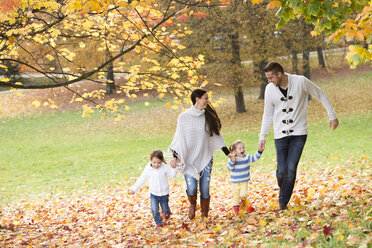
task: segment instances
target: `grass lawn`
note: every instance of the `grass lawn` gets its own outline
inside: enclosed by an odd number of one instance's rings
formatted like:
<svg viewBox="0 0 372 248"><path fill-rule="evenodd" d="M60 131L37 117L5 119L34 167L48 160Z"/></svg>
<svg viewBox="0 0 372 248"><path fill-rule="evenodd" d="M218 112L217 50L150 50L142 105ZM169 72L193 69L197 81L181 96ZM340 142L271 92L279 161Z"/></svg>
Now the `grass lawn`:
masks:
<svg viewBox="0 0 372 248"><path fill-rule="evenodd" d="M101 121L99 113L90 118L82 118L80 112L58 112L51 114L5 119L0 120L0 134L1 138L0 159L1 184L0 191L0 202L6 203L21 200L31 200L38 196L43 197L58 193L69 193L75 189L88 190L99 188L113 183L122 184L132 183L134 179L128 180L139 175L147 161L148 154L156 148L166 151L173 137L178 113L162 107L163 103L156 101L150 101L150 108L146 107L142 101L131 104L131 110L124 121L118 123L111 118ZM311 161L326 161L332 157L356 156L372 156L371 111L371 95L364 92L371 92L372 72L365 72L359 75L354 75L341 79L317 82L329 95L336 109L340 122L340 127L334 131L329 130L325 111L319 102L315 100L309 103L309 136L301 162L307 164ZM250 89L246 93L247 112L242 114L234 114L233 99L226 95L227 103L217 108L223 122L223 132L227 145L237 139L245 140L247 152L255 152L263 107L262 101L256 99L257 89ZM262 158L255 167L265 170L274 170L266 164L276 158L272 139L272 132L270 132L266 149ZM216 168L225 168L226 159L222 152L218 150L215 154Z"/></svg>

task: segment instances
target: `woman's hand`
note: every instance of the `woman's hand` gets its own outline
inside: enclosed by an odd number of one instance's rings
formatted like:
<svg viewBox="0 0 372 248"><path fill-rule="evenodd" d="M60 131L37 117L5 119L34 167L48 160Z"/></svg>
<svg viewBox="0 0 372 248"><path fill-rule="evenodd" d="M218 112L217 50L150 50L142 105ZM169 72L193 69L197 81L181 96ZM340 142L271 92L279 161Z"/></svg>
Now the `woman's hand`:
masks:
<svg viewBox="0 0 372 248"><path fill-rule="evenodd" d="M135 194L135 192L129 189L128 192L128 194L133 195Z"/></svg>
<svg viewBox="0 0 372 248"><path fill-rule="evenodd" d="M177 163L181 161L177 158L173 158L170 162L170 166L173 168L176 168Z"/></svg>

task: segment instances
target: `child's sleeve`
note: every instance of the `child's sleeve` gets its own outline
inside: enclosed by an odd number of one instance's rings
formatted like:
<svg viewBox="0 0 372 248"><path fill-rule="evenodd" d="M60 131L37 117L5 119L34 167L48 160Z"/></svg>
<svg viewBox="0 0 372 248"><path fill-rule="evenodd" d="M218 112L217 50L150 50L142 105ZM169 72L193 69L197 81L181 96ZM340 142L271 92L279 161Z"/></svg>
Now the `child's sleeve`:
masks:
<svg viewBox="0 0 372 248"><path fill-rule="evenodd" d="M256 154L252 155L249 155L249 159L251 163L255 162L257 160L261 157L262 153L262 152L257 151Z"/></svg>
<svg viewBox="0 0 372 248"><path fill-rule="evenodd" d="M228 170L233 171L235 168L235 162L234 162L230 159L229 158L227 165Z"/></svg>
<svg viewBox="0 0 372 248"><path fill-rule="evenodd" d="M145 183L148 178L148 174L146 170L146 167L145 169L142 173L141 175L137 180L135 184L131 187L130 188L133 192L137 192L140 187Z"/></svg>
<svg viewBox="0 0 372 248"><path fill-rule="evenodd" d="M171 166L166 165L167 167L167 173L168 177L173 178L175 178L177 174L178 169L176 168L178 167L174 168L169 167Z"/></svg>

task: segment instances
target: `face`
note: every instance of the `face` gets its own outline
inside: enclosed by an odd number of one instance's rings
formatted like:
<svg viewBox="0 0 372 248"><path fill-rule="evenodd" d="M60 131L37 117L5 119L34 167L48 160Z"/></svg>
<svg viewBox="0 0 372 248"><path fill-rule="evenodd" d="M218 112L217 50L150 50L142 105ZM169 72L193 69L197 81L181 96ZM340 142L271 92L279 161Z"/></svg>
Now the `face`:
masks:
<svg viewBox="0 0 372 248"><path fill-rule="evenodd" d="M151 160L151 164L154 169L156 169L160 168L163 162L163 161L156 157L153 157Z"/></svg>
<svg viewBox="0 0 372 248"><path fill-rule="evenodd" d="M239 143L236 148L235 152L238 158L239 157L244 157L245 155L245 147L243 143Z"/></svg>
<svg viewBox="0 0 372 248"><path fill-rule="evenodd" d="M201 98L196 97L195 107L199 109L206 109L209 101L208 94L206 93L204 94L203 94Z"/></svg>
<svg viewBox="0 0 372 248"><path fill-rule="evenodd" d="M267 78L269 83L273 83L275 86L279 86L282 80L283 74L280 72L279 72L276 74L275 74L272 72L265 72L265 74Z"/></svg>

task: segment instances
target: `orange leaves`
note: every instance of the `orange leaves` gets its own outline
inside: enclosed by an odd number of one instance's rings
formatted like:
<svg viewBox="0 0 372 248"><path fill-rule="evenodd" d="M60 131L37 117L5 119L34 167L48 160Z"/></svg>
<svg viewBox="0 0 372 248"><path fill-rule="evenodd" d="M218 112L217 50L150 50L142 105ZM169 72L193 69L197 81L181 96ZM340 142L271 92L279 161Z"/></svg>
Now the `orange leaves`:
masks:
<svg viewBox="0 0 372 248"><path fill-rule="evenodd" d="M213 247L220 243L228 247L242 247L247 244L258 246L270 242L270 246L291 246L294 242L300 246L327 246L330 239L335 246L346 244L353 246L363 245L370 232L366 228L371 220L371 194L370 190L372 182L370 173L371 165L366 155L348 160L341 158L331 160L328 165L312 162L299 166L295 191L287 211L277 211L278 190L276 183L275 171L261 173L252 171L252 180L249 185L248 198L246 212L235 218L232 211L232 194L231 185L224 169L217 168L214 172L211 183L211 206L208 220L200 220L200 205L197 206L196 219L191 221L187 219L188 200L186 196L184 183L181 177L170 184L170 206L172 213L165 226L156 231L150 209L149 191L145 188L134 196L128 195L125 187L108 186L100 192L95 192L83 194L78 192L70 197L60 197L39 202L17 204L0 206L0 245L7 247L29 246L34 247L49 246L66 247L85 246L102 247L106 246L129 247L157 246L166 247ZM343 198L342 193L348 196Z"/></svg>
<svg viewBox="0 0 372 248"><path fill-rule="evenodd" d="M266 7L267 10L274 9L277 7L280 7L281 5L280 1L279 1L273 0L275 1L270 1Z"/></svg>
<svg viewBox="0 0 372 248"><path fill-rule="evenodd" d="M19 0L2 0L0 3L0 12L6 13L7 12L11 11L16 8L19 4Z"/></svg>

